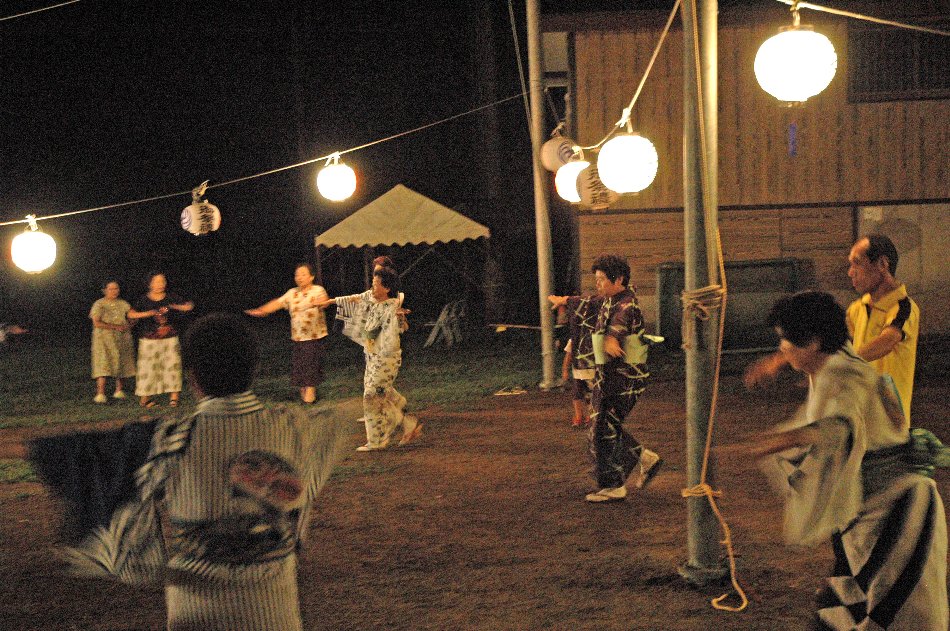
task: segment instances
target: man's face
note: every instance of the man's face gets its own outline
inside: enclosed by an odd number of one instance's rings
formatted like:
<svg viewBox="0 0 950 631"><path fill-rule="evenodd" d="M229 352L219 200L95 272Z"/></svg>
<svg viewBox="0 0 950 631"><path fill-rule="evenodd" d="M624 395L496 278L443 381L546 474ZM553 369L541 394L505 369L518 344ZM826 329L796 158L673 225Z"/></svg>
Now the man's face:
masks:
<svg viewBox="0 0 950 631"><path fill-rule="evenodd" d="M866 238L855 243L850 252L848 275L856 292L860 294L871 293L885 280L882 268L886 261L883 257L874 263L867 257L867 251L870 244Z"/></svg>
<svg viewBox="0 0 950 631"><path fill-rule="evenodd" d="M615 281L610 281L608 277L600 270L595 271L595 283L597 291L601 296L610 297L618 293L624 289L622 278L619 278Z"/></svg>

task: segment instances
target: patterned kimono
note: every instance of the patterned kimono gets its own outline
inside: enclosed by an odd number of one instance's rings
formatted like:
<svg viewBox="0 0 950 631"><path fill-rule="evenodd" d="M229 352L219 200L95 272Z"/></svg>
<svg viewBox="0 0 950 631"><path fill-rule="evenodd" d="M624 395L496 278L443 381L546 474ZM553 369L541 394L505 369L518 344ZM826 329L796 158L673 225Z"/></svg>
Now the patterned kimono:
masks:
<svg viewBox="0 0 950 631"><path fill-rule="evenodd" d="M140 499L117 510L108 527L99 529L77 548L66 550L75 572L81 575L114 578L133 584L165 582L169 630L202 629L228 631L275 629L293 631L302 629L297 589L296 556L306 534L308 517L316 495L329 476L345 438L339 418L350 413L325 406L307 410L281 405L266 409L250 391L239 395L201 400L193 416L164 420L154 435L148 461L136 473ZM163 536L156 504L163 502L166 527Z"/></svg>
<svg viewBox="0 0 950 631"><path fill-rule="evenodd" d="M820 629L845 630L905 629L918 631L946 631L948 623L946 576L947 538L944 508L932 476L934 462L942 466L947 459L946 451L931 433L918 429L908 434L898 399L894 396L892 383L879 376L871 365L856 356L850 344L832 356L811 379L808 401L795 417L780 428L786 430L809 426L819 431L816 444L787 450L763 459L763 469L786 499L784 532L788 543L810 545L832 539L836 565L819 597L816 626Z"/></svg>
<svg viewBox="0 0 950 631"><path fill-rule="evenodd" d="M348 321L343 333L364 347L365 364L363 397L367 444L371 448L384 448L388 445L396 429L407 425L405 410L407 400L393 386L401 364L401 352L400 337L404 322L397 313L402 301L402 296L377 302L370 290L357 295L337 298L337 304L348 304Z"/></svg>
<svg viewBox="0 0 950 631"><path fill-rule="evenodd" d="M641 444L623 428L624 421L636 403L639 395L643 392L646 380L649 376L645 364L628 364L624 357L608 357L606 363L597 365L591 399L592 413L592 425L589 436L589 451L594 464L594 475L600 488L614 488L622 486L639 461L642 450ZM643 330L643 320L636 296L629 288L604 299L597 318L594 334L607 335L617 338L622 348L628 336L641 334Z"/></svg>

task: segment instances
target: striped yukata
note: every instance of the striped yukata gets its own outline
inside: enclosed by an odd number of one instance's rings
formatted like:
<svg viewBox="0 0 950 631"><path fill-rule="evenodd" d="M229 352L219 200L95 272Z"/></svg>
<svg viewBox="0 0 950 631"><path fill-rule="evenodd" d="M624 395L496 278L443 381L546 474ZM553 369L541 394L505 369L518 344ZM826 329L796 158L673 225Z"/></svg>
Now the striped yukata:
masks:
<svg viewBox="0 0 950 631"><path fill-rule="evenodd" d="M846 630L904 629L918 631L946 631L948 625L947 574L947 534L944 507L932 477L934 464L945 467L950 455L931 433L918 429L908 432L892 383L879 376L871 365L856 356L849 342L811 378L808 400L798 415L779 429L786 431L809 426L819 432L815 444L789 449L762 460L763 469L786 500L784 532L788 543L812 545L831 539L836 563L819 596L815 625L817 629Z"/></svg>
<svg viewBox="0 0 950 631"><path fill-rule="evenodd" d="M68 551L75 570L82 575L109 576L130 583L165 581L169 630L220 630L235 631L271 629L302 630L297 587L296 556L305 535L308 516L317 493L328 478L345 436L337 419L347 417L353 412L324 406L306 410L284 404L266 409L250 391L238 395L201 400L195 413L187 418L167 420L156 430L148 462L136 473L141 500L118 510L109 527L98 531L78 548ZM166 528L163 536L155 505L161 497Z"/></svg>

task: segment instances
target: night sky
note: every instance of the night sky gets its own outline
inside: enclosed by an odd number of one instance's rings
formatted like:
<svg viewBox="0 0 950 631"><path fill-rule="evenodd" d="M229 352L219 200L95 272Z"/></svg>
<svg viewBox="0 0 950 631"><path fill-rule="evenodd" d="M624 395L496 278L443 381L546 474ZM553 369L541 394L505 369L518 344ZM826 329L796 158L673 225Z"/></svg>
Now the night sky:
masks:
<svg viewBox="0 0 950 631"><path fill-rule="evenodd" d="M3 115L0 190L0 221L20 219L30 212L42 216L189 190L204 180L223 182L373 141L521 92L506 4L485 0L473 3L348 1L340 3L220 1L84 0L75 4L0 23L0 111ZM198 310L247 308L291 286L293 262L313 258L313 237L399 182L490 225L493 249L516 252L504 266L530 282L520 290L535 311L533 222L528 133L522 101L514 100L491 110L343 157L359 174L357 194L345 203L331 203L318 196L312 183L319 164L208 191L207 199L222 209L223 227L212 235L197 238L180 229L178 217L191 195L39 223L59 243L57 264L39 276L16 270L9 258L9 242L24 226L1 227L0 316L41 327L63 318L84 318L104 279L116 277L130 301L142 293L142 274L155 267L167 271L173 289L196 298ZM43 0L4 1L0 17L56 3ZM523 37L524 2L514 3ZM361 284L362 273L351 267L348 274Z"/></svg>

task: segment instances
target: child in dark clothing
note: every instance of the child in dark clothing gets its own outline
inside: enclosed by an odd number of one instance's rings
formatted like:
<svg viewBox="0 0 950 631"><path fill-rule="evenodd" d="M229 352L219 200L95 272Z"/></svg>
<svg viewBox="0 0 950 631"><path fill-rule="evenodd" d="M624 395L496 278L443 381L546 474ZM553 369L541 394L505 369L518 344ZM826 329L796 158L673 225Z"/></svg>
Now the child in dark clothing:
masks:
<svg viewBox="0 0 950 631"><path fill-rule="evenodd" d="M601 302L599 297L569 297L567 304L562 308L566 311L569 334L569 340L565 348L565 356L562 368L562 377L566 382L568 378L568 366L571 370L574 416L570 424L575 427L590 425L589 397L594 376L594 357L592 341L592 334Z"/></svg>

